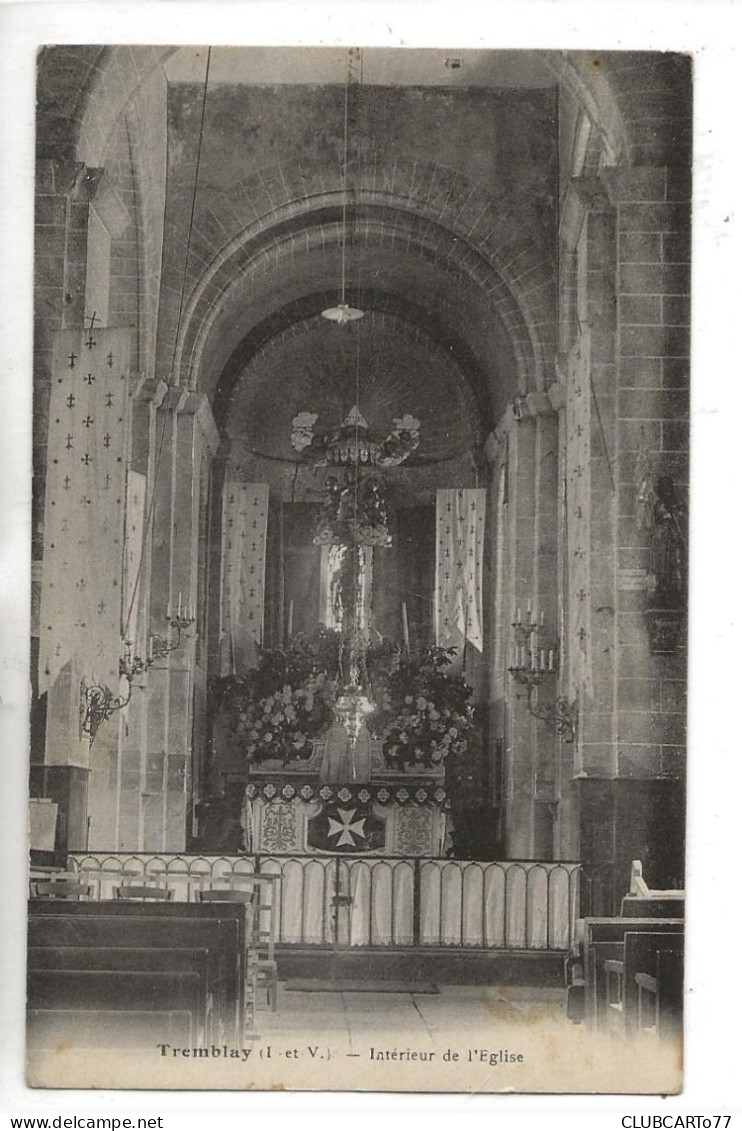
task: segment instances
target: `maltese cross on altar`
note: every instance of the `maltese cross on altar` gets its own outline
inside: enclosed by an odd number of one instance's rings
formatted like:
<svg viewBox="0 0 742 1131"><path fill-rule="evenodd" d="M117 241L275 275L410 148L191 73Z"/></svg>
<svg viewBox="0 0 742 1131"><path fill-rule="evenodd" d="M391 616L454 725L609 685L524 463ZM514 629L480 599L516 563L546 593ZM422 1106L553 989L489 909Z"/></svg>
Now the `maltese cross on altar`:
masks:
<svg viewBox="0 0 742 1131"><path fill-rule="evenodd" d="M353 820L358 810L352 810L338 809L337 811L340 821L328 816L328 835L330 839L337 837L336 843L338 847L345 845L357 846L356 837L361 841L366 839L364 828L367 818L363 817Z"/></svg>
<svg viewBox="0 0 742 1131"><path fill-rule="evenodd" d="M382 849L385 842L385 830L384 821L374 814L369 805L358 802L354 806L355 798L350 799L342 806L337 803L330 803L325 806L322 813L309 819L307 826L307 839L309 847L327 852L352 853L362 853Z"/></svg>

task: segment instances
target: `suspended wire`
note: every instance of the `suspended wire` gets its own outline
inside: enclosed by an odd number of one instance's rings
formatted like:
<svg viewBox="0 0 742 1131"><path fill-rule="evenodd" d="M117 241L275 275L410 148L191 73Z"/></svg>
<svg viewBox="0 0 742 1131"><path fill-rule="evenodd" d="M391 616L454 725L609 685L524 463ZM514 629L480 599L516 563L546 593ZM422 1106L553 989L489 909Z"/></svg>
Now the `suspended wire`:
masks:
<svg viewBox="0 0 742 1131"><path fill-rule="evenodd" d="M358 462L360 425L359 421L360 413L360 380L361 320L357 319L356 324L355 392L355 404L356 408L355 421L355 448L356 462L354 480L354 523L357 530L358 512L359 474ZM359 61L357 87L355 103L356 115L356 139L357 153L356 176L353 188L354 196L354 216L357 211L358 187L358 181L360 174L360 155L358 149L358 131L360 99L360 84L362 80L362 52L359 52ZM361 274L360 269L360 254L356 251L358 293L360 293ZM348 115L347 111L348 101L347 94L348 84L346 84L346 113L345 117L346 143L346 179L347 177L347 127ZM343 244L345 244L345 224ZM359 596L355 594L356 604ZM357 584L361 584L359 575ZM350 78L350 61L348 74ZM344 193L344 208L346 196Z"/></svg>
<svg viewBox="0 0 742 1131"><path fill-rule="evenodd" d="M343 161L341 182L342 190L342 224L341 247L341 304L345 304L346 298L346 230L347 200L347 176L348 142L349 89L351 73L351 52L349 52L348 66L346 74L344 97Z"/></svg>
<svg viewBox="0 0 742 1131"><path fill-rule="evenodd" d="M193 187L184 261L177 323L173 343L169 375L168 388L174 387L175 359L184 309L190 251L194 222L202 154L206 107L212 48L208 47L206 60ZM128 634L141 580L148 536L154 514L156 490L160 470L168 415L164 413L156 454L149 503L142 535L142 547L123 632L124 640Z"/></svg>

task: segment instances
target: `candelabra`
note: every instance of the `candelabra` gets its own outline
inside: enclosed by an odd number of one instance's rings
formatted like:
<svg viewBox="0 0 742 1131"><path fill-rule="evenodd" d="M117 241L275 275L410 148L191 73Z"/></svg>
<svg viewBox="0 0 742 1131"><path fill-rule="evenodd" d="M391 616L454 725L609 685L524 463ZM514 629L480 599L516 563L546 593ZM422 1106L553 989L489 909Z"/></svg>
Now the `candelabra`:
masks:
<svg viewBox="0 0 742 1131"><path fill-rule="evenodd" d="M529 599L526 612L527 620L522 620L521 609L517 609L513 623L512 662L508 669L512 677L527 688L528 694L527 701L530 714L555 729L556 733L567 742L573 742L575 738L577 719L576 703L570 703L565 696L558 696L545 706L539 706L539 688L546 679L556 679L558 672L559 649L556 642L545 642L544 612L538 618Z"/></svg>
<svg viewBox="0 0 742 1131"><path fill-rule="evenodd" d="M106 684L89 684L84 678L81 682L80 693L80 733L88 736L91 747L101 724L111 718L114 713L124 708L130 703L133 686L140 686L134 682L157 663L179 648L182 642L183 632L195 622L195 610L190 607L184 610L179 602L178 611L173 616L168 605L167 617L169 628L177 634L173 641L158 633L150 633L146 658L133 653L133 641L124 640L123 653L119 660L119 676L127 681L126 692L116 695Z"/></svg>

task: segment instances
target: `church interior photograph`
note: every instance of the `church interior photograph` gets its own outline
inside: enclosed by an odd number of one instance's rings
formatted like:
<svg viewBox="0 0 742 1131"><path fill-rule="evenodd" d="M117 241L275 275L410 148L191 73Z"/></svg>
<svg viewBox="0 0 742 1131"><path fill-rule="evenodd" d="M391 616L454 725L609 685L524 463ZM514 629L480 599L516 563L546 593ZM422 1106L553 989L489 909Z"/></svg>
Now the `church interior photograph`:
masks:
<svg viewBox="0 0 742 1131"><path fill-rule="evenodd" d="M440 1059L453 1042L478 1090L678 1090L683 988L692 74L691 58L671 53L81 45L43 47L37 61L28 1043L31 1083L123 1086L147 1073L167 1086L236 1087L281 1081L285 1087L321 1087L310 1059L273 1068L243 1052L323 1033L346 1065L335 1086L458 1090L462 1070ZM649 1052L617 1081L573 1051L604 1046L617 1066L639 1040ZM91 1046L112 1054L100 1078L76 1056ZM549 1065L530 1052L540 1033L561 1035Z"/></svg>

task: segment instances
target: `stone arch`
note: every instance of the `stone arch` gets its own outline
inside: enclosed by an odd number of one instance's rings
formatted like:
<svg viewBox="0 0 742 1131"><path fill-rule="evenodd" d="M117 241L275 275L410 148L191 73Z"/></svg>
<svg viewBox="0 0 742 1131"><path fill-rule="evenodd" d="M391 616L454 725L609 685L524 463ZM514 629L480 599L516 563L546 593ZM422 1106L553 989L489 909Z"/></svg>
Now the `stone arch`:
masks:
<svg viewBox="0 0 742 1131"><path fill-rule="evenodd" d="M517 358L522 390L541 387L550 370L555 344L549 327L553 318L555 285L545 236L539 239L527 217L515 214L457 173L431 164L398 162L393 185L380 186L376 182L377 168L366 166L366 177L352 200L346 199L348 218L377 241L387 239L436 260L443 271L454 270L489 296L494 313L507 329ZM286 247L308 249L313 242L337 242L341 234L342 191L315 192L302 200L297 182L299 171L282 165L270 183L282 186L280 198L267 200L257 215L255 203L256 179L245 179L228 201L212 198L206 223L208 235L198 226L205 222L197 215L192 244L194 258L203 264L199 277L194 278L184 312L178 342L169 345L181 383L197 384L203 347L216 313L216 307L226 290ZM411 195L404 195L401 190L407 180ZM221 243L213 239L219 228Z"/></svg>

